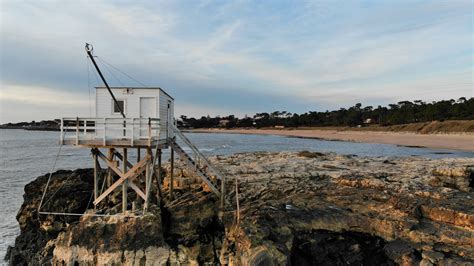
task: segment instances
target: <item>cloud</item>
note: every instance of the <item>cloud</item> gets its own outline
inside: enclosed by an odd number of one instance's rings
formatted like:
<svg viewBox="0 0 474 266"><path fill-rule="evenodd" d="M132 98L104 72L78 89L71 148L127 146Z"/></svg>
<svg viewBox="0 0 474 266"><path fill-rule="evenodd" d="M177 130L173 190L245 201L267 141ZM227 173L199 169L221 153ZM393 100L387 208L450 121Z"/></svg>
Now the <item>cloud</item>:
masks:
<svg viewBox="0 0 474 266"><path fill-rule="evenodd" d="M43 87L11 85L2 83L0 91L0 123L39 120L45 120L66 117L84 116L89 117L94 114L94 99L95 95L92 91L89 99L89 95L84 93L70 92L62 90L55 90Z"/></svg>
<svg viewBox="0 0 474 266"><path fill-rule="evenodd" d="M55 90L43 87L17 86L19 85L8 85L2 84L2 88L0 91L0 100L19 101L29 103L34 103L40 105L59 105L75 107L85 107L88 103L85 93L69 92L62 90ZM90 97L94 97L93 95Z"/></svg>
<svg viewBox="0 0 474 266"><path fill-rule="evenodd" d="M98 60L109 82L113 85L139 85L116 71L120 83L108 70L115 71L101 62L102 58L146 84L163 87L179 101L186 103L185 113L195 107L200 113L233 111L240 114L265 109L306 110L310 108L336 108L356 100L379 101L383 105L396 98L439 98L459 95L472 92L472 61L464 58L472 59L472 3L468 1L417 3L376 2L372 3L311 1L295 3L291 2L271 3L244 1L204 1L196 2L98 2L93 5L86 1L63 2L3 1L0 11L1 82L20 88L42 88L39 90L87 95L87 62L83 48L85 41L93 43ZM42 94L16 94L9 89L10 98L0 98L1 101L18 101L44 105ZM95 76L89 76L89 83L96 85ZM471 83L466 75L461 73L471 73ZM50 101L60 100L57 96Z"/></svg>
<svg viewBox="0 0 474 266"><path fill-rule="evenodd" d="M432 75L419 76L405 80L386 80L378 82L353 82L342 85L335 90L331 88L325 88L321 90L315 91L307 97L319 99L326 102L336 102L344 107L351 106L355 103L360 102L370 105L381 105L389 103L393 103L404 100L409 100L411 101L419 99L429 102L450 99L457 99L460 97L472 97L473 93L472 88L472 76L471 72L456 72L450 73L446 73L442 76Z"/></svg>

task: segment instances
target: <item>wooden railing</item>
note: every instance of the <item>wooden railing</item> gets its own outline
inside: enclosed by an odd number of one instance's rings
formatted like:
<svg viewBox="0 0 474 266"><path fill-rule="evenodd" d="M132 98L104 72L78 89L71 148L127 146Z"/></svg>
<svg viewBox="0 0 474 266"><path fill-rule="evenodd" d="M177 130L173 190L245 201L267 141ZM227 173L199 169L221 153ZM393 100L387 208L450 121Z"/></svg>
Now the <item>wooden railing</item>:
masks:
<svg viewBox="0 0 474 266"><path fill-rule="evenodd" d="M174 125L170 126L174 132L179 138L181 140L191 149L194 158L193 159L196 164L196 167L204 167L210 170L210 174L214 175L218 179L223 179L222 174L216 169L213 166L206 156L202 154L199 150L181 131Z"/></svg>
<svg viewBox="0 0 474 266"><path fill-rule="evenodd" d="M220 198L222 207L224 206L225 194L225 176L221 174L221 172L213 166L213 165L204 154L202 154L196 146L173 124L170 129L177 138L172 140L170 144L182 157L183 161L188 164L188 167L193 169L203 180L216 195ZM178 145L176 140L179 139L187 146L191 149L192 153L193 154L189 154L184 151L182 147ZM220 193L218 189L218 184L212 182L212 175L218 180L220 180Z"/></svg>
<svg viewBox="0 0 474 266"><path fill-rule="evenodd" d="M77 118L61 118L61 133L60 142L62 145L69 144L73 141L75 141L74 145L78 145L82 142L102 140L102 145L106 146L107 142L113 140L118 140L128 142L130 146L134 146L135 142L140 141L147 140L150 146L154 140L158 140L160 131L160 119L156 118Z"/></svg>

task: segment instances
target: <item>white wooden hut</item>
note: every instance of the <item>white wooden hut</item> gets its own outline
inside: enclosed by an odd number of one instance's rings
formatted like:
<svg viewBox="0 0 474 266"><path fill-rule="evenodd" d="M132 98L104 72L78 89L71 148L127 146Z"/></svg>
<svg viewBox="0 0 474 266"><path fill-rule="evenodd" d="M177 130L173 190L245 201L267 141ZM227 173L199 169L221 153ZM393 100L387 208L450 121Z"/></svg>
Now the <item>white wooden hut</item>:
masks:
<svg viewBox="0 0 474 266"><path fill-rule="evenodd" d="M174 123L174 99L167 93L159 87L110 87L115 96L119 106L115 104L106 87L96 87L96 103L95 110L97 118L122 118L120 111L122 109L126 117L136 118L140 118L140 138L146 137L148 131L146 127L148 118L154 119L158 118L160 122L160 131L152 130L152 135L158 135L158 139L164 140L171 136L168 126ZM135 139L139 135L134 135Z"/></svg>
<svg viewBox="0 0 474 266"><path fill-rule="evenodd" d="M170 95L160 88L156 87L110 87L115 96L121 108L127 117L154 118L158 118L162 121L172 120L174 116L174 100ZM96 117L115 117L122 118L120 111L114 103L106 87L96 87L95 111Z"/></svg>
<svg viewBox="0 0 474 266"><path fill-rule="evenodd" d="M167 93L159 87L112 87L110 88L117 101L117 105L106 87L96 87L95 102L95 117L81 118L62 118L62 131L77 131L76 134L65 134L61 141L62 144L69 144L87 146L125 146L134 147L153 146L158 143L165 147L167 143L167 139L174 137L174 130L170 127L174 125L174 99ZM121 113L121 109L125 115L125 119Z"/></svg>

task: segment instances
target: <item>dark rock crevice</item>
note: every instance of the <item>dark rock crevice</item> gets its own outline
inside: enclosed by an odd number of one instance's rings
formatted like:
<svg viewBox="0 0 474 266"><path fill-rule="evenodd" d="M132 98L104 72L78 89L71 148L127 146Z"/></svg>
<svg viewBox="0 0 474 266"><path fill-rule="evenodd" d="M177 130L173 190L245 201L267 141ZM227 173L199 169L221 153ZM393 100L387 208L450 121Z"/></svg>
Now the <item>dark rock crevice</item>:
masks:
<svg viewBox="0 0 474 266"><path fill-rule="evenodd" d="M167 207L165 202L161 208L164 238L167 245L173 250L178 253L184 247L188 249L198 249L199 251L196 257L197 262L201 264L212 262L218 264L219 262L219 255L225 233L225 228L223 224L219 219L217 213L216 201L208 198L205 200L199 200L183 205L171 207Z"/></svg>
<svg viewBox="0 0 474 266"><path fill-rule="evenodd" d="M384 249L386 242L381 238L367 234L355 232L333 232L325 230L315 230L309 233L295 233L291 252L289 258L291 265L299 265L303 266L308 265L396 265L396 263L387 256Z"/></svg>
<svg viewBox="0 0 474 266"><path fill-rule="evenodd" d="M473 166L468 170L470 170L469 179L469 187L472 189L474 189L474 166Z"/></svg>

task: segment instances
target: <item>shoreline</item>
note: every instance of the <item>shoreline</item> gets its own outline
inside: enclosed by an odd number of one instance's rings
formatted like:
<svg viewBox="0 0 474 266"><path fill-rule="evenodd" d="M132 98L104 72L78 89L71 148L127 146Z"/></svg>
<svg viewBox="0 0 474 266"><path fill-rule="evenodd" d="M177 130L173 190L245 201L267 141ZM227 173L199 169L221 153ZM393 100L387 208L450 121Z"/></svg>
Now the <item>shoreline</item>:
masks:
<svg viewBox="0 0 474 266"><path fill-rule="evenodd" d="M291 129L293 130L281 129L194 129L192 130L186 130L183 132L202 133L216 133L239 134L270 135L314 139L333 141L342 141L387 144L400 146L421 148L444 149L466 151L474 151L474 134L420 134L409 132L366 131L335 130Z"/></svg>

